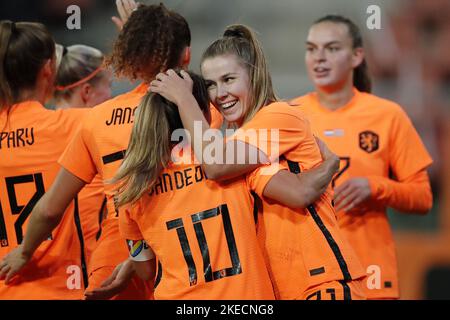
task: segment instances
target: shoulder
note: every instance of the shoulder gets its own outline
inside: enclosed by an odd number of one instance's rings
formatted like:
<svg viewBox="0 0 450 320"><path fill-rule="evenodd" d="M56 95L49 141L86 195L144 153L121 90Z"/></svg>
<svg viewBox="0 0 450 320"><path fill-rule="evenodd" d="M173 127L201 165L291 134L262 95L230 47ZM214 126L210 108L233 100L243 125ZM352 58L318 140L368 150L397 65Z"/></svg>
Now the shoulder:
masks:
<svg viewBox="0 0 450 320"><path fill-rule="evenodd" d="M299 107L305 106L316 100L316 94L313 92L311 92L304 95L294 98L289 101L289 104Z"/></svg>
<svg viewBox="0 0 450 320"><path fill-rule="evenodd" d="M291 103L292 102L279 101L270 104L262 108L258 112L255 117L263 117L268 118L273 117L290 119L288 118L297 119L303 121L305 117L299 106Z"/></svg>
<svg viewBox="0 0 450 320"><path fill-rule="evenodd" d="M385 117L404 117L408 118L404 109L399 104L395 102L369 93L361 92L360 95L360 100L365 106L370 107L373 111L377 111Z"/></svg>

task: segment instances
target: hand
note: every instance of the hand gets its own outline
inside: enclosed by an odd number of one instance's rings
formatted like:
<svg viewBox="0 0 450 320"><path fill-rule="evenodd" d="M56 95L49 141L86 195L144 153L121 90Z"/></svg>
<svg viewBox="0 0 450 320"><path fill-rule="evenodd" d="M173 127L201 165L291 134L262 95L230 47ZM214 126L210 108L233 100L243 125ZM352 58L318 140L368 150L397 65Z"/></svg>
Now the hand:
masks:
<svg viewBox="0 0 450 320"><path fill-rule="evenodd" d="M325 142L324 142L320 139L318 137L314 136L315 140L319 147L321 154L322 157L324 161L331 161L333 165L332 167L334 171L335 174L339 171L340 161L339 157L331 151L328 147Z"/></svg>
<svg viewBox="0 0 450 320"><path fill-rule="evenodd" d="M114 24L115 24L119 31L121 31L124 25L127 21L133 11L137 9L138 5L134 0L116 0L116 5L120 18L116 16L114 16L111 18Z"/></svg>
<svg viewBox="0 0 450 320"><path fill-rule="evenodd" d="M193 82L188 73L184 71L180 71L181 78L174 70L170 69L165 73L159 73L154 80L150 84L150 91L157 93L161 95L168 100L180 106L180 102L186 100L186 97L192 96Z"/></svg>
<svg viewBox="0 0 450 320"><path fill-rule="evenodd" d="M24 254L22 245L20 245L4 257L0 264L0 280L5 280L5 284L9 284L12 278L27 264L31 257Z"/></svg>
<svg viewBox="0 0 450 320"><path fill-rule="evenodd" d="M91 291L86 291L85 294L86 300L104 300L109 299L113 297L125 289L128 285L135 273L132 260L126 260L117 266L110 277L109 277L101 284L100 288L95 288Z"/></svg>
<svg viewBox="0 0 450 320"><path fill-rule="evenodd" d="M347 212L355 208L365 201L371 197L371 191L368 179L366 178L359 177L357 178L352 178L346 181L334 189L335 195L334 201L335 205L336 212L343 210Z"/></svg>

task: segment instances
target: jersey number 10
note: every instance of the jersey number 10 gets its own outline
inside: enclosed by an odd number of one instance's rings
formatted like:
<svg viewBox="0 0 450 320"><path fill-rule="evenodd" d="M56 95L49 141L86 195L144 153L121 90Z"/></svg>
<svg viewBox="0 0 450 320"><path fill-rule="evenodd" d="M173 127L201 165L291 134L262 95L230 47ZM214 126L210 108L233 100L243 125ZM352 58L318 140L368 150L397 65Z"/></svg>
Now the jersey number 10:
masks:
<svg viewBox="0 0 450 320"><path fill-rule="evenodd" d="M235 275L242 273L241 265L235 240L227 205L223 204L218 207L190 215L191 217L199 247L202 254L203 263L203 267L205 282L208 282ZM210 257L209 250L204 231L201 221L221 215L222 219L230 257L233 266L221 270L213 271L210 262ZM176 229L184 257L188 267L190 287L197 284L197 268L193 259L191 248L185 230L182 218L166 222L168 230Z"/></svg>

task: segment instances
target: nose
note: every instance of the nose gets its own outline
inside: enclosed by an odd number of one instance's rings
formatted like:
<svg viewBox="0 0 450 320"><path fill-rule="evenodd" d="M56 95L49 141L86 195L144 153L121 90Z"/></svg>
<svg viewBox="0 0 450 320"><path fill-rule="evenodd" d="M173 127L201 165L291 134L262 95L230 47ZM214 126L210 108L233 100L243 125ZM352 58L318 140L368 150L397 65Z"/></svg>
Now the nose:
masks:
<svg viewBox="0 0 450 320"><path fill-rule="evenodd" d="M316 51L315 49L314 56L314 60L318 62L321 62L326 60L325 51L323 49L319 48Z"/></svg>
<svg viewBox="0 0 450 320"><path fill-rule="evenodd" d="M217 96L216 96L219 101L222 100L223 100L227 97L228 93L225 87L225 86L218 84L217 87Z"/></svg>

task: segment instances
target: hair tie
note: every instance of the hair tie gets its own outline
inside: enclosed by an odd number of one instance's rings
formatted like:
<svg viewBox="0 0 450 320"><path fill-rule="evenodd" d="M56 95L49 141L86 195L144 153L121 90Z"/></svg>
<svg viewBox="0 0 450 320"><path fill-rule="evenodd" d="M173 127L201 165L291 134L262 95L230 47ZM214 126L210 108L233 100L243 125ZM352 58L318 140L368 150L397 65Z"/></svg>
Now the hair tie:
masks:
<svg viewBox="0 0 450 320"><path fill-rule="evenodd" d="M59 91L62 91L74 88L83 83L87 82L97 75L99 72L103 70L102 67L103 66L100 66L90 74L84 78L83 78L76 82L72 84L64 86L58 86L60 85L55 86L55 89Z"/></svg>

